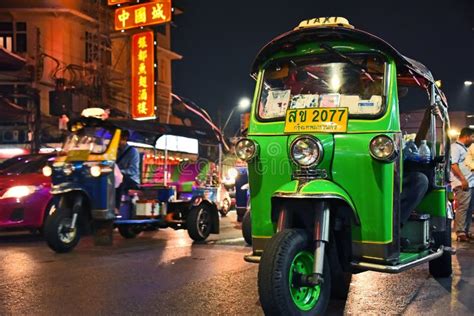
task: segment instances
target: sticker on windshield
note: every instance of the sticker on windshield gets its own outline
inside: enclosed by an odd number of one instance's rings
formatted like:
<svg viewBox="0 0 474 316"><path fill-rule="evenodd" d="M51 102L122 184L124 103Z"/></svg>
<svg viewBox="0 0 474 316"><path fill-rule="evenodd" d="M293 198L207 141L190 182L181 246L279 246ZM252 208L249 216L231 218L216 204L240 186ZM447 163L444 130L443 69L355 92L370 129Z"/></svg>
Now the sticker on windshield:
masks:
<svg viewBox="0 0 474 316"><path fill-rule="evenodd" d="M313 108L318 107L319 101L319 95L317 94L301 94L299 95L295 95L291 98L290 107L291 109L308 108Z"/></svg>
<svg viewBox="0 0 474 316"><path fill-rule="evenodd" d="M266 101L265 105L263 109L262 117L280 117L284 116L288 108L289 103L291 94L291 90L270 90L268 93L268 97Z"/></svg>
<svg viewBox="0 0 474 316"><path fill-rule="evenodd" d="M286 114L284 133L306 133L317 132L338 133L347 131L348 115L348 108L316 108L312 109L289 109Z"/></svg>
<svg viewBox="0 0 474 316"><path fill-rule="evenodd" d="M340 94L336 93L331 93L333 94L327 94L321 95L320 106L321 107L327 108L332 107L339 107L340 103Z"/></svg>

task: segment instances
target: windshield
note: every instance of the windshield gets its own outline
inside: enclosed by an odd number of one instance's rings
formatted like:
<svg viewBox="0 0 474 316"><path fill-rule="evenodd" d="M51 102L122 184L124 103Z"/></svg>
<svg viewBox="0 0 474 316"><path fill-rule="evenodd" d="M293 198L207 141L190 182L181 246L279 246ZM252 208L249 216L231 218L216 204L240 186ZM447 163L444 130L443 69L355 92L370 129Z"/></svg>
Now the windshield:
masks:
<svg viewBox="0 0 474 316"><path fill-rule="evenodd" d="M18 159L17 162L0 171L3 174L20 174L37 173L41 171L46 164L49 159L54 159L54 156L48 155L31 155L27 156L24 156L24 159Z"/></svg>
<svg viewBox="0 0 474 316"><path fill-rule="evenodd" d="M98 127L86 127L71 135L69 135L64 143L62 150L66 153L73 150L86 150L93 154L101 154L106 151L111 139L111 133L106 129Z"/></svg>
<svg viewBox="0 0 474 316"><path fill-rule="evenodd" d="M1 163L0 164L0 172L21 161L23 161L27 159L32 157L32 155L20 155L22 156L17 156L6 160Z"/></svg>
<svg viewBox="0 0 474 316"><path fill-rule="evenodd" d="M350 116L377 117L384 111L384 61L379 55L355 54L347 54L347 59L341 58L342 56L332 54L328 56L293 59L274 62L265 69L258 111L259 118L265 120L284 118L288 109L326 107L347 107Z"/></svg>

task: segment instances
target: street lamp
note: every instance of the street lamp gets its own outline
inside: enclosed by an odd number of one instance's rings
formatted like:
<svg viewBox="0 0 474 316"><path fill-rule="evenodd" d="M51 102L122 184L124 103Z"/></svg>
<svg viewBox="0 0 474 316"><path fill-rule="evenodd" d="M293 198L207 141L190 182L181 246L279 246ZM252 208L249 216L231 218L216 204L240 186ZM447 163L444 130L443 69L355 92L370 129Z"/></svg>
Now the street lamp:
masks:
<svg viewBox="0 0 474 316"><path fill-rule="evenodd" d="M466 86L470 86L474 83L471 81L465 81L464 84Z"/></svg>
<svg viewBox="0 0 474 316"><path fill-rule="evenodd" d="M233 114L237 108L242 111L244 111L250 107L251 103L250 99L246 97L240 99L238 105L233 107L233 108L228 117L222 129L222 133L224 133L224 130L229 122Z"/></svg>

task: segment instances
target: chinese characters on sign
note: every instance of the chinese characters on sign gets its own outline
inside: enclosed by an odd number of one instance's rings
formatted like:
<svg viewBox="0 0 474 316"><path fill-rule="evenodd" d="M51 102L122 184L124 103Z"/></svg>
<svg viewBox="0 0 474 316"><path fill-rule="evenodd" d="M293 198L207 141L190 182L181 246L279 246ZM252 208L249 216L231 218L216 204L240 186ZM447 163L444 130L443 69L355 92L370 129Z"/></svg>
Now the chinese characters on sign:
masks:
<svg viewBox="0 0 474 316"><path fill-rule="evenodd" d="M137 5L120 8L115 11L115 30L123 30L142 26L158 24L169 22L171 19L171 0L157 0L159 1L150 2Z"/></svg>
<svg viewBox="0 0 474 316"><path fill-rule="evenodd" d="M131 111L133 119L153 118L155 117L154 104L154 38L152 30L147 32L137 33L132 36L132 96Z"/></svg>

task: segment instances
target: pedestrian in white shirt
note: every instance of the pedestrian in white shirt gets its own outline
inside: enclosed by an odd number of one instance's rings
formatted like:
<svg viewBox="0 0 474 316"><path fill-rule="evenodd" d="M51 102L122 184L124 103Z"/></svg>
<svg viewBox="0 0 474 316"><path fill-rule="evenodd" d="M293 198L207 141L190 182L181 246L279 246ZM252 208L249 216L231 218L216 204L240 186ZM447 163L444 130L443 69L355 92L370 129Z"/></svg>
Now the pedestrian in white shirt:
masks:
<svg viewBox="0 0 474 316"><path fill-rule="evenodd" d="M463 128L457 141L451 145L451 185L453 189L456 206L455 229L457 236L457 240L463 242L469 241L470 232L470 228L472 220L471 193L474 187L474 176L470 168L466 163L466 157L468 153L468 148L474 141L474 130L467 128Z"/></svg>
<svg viewBox="0 0 474 316"><path fill-rule="evenodd" d="M466 153L465 163L472 173L471 178L474 179L474 143L468 147L467 155ZM474 186L470 182L471 194L471 198L469 206L468 214L472 219L472 214L474 211ZM467 234L470 239L472 239L471 233Z"/></svg>

